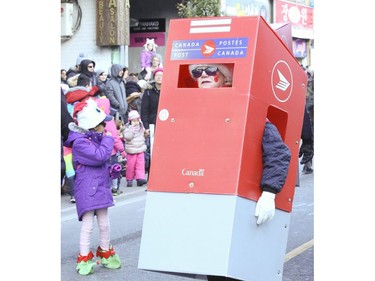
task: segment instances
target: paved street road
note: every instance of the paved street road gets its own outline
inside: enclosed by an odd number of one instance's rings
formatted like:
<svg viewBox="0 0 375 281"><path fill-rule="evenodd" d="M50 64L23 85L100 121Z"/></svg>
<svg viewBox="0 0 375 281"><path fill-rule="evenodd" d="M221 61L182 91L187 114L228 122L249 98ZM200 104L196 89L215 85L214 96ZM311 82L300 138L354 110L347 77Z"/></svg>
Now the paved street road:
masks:
<svg viewBox="0 0 375 281"><path fill-rule="evenodd" d="M100 266L96 266L94 274L84 277L86 281L101 280L162 281L177 281L206 280L205 276L182 276L157 272L151 272L137 269L138 261L146 193L144 187L137 187L127 188L123 186L126 193L116 197L116 206L110 209L111 232L112 242L123 262L122 268L117 270L109 270ZM300 183L296 188L288 240L286 258L282 281L314 281L313 263L314 257L313 248L313 230L314 208L313 196L314 190L313 174L306 175L300 174ZM74 204L69 203L69 197L66 195L61 197L61 281L82 280L82 276L78 275L75 270L77 253L79 248L79 240L80 224L77 220ZM98 237L97 226L96 223L92 237L92 247L98 244Z"/></svg>

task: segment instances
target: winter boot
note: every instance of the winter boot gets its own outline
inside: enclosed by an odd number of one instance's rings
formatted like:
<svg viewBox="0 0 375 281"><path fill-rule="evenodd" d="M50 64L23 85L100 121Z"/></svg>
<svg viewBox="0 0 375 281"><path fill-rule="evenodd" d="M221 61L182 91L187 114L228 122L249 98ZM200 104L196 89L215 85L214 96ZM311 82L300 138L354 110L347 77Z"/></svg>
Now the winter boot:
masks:
<svg viewBox="0 0 375 281"><path fill-rule="evenodd" d="M117 189L112 193L114 195L112 196L117 196L123 193L123 190L122 192L119 188Z"/></svg>
<svg viewBox="0 0 375 281"><path fill-rule="evenodd" d="M99 245L96 252L96 256L100 258L100 261L103 266L110 269L117 269L121 267L121 262L119 257L115 252L112 246L113 245L110 245L109 250L102 250L100 246Z"/></svg>
<svg viewBox="0 0 375 281"><path fill-rule="evenodd" d="M94 267L96 263L93 260L94 256L92 252L91 250L87 256L83 256L80 254L77 259L77 264L76 269L78 273L82 275L86 275L90 274L94 272Z"/></svg>
<svg viewBox="0 0 375 281"><path fill-rule="evenodd" d="M314 155L314 146L312 141L303 141L299 151L299 157L303 156L302 157L301 162L299 163L303 165L312 160L312 159Z"/></svg>
<svg viewBox="0 0 375 281"><path fill-rule="evenodd" d="M309 174L313 173L312 165L312 161L311 160L305 164L302 171L304 174Z"/></svg>
<svg viewBox="0 0 375 281"><path fill-rule="evenodd" d="M137 179L137 186L142 186L146 184L148 182L146 180L142 179Z"/></svg>
<svg viewBox="0 0 375 281"><path fill-rule="evenodd" d="M127 187L132 187L133 185L133 181L131 180L127 180Z"/></svg>

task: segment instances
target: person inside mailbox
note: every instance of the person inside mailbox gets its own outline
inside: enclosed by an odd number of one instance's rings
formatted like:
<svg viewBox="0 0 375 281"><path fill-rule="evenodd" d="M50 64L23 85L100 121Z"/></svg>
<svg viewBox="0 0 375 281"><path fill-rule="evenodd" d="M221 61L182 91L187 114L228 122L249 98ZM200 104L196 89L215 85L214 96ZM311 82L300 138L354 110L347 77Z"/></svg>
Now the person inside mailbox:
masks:
<svg viewBox="0 0 375 281"><path fill-rule="evenodd" d="M191 76L197 83L198 88L214 88L227 87L231 87L232 83L232 74L228 67L222 64L193 64L189 66L189 72Z"/></svg>
<svg viewBox="0 0 375 281"><path fill-rule="evenodd" d="M266 120L262 138L262 150L263 170L260 185L262 192L260 197L256 205L254 214L257 218L256 223L259 225L265 223L273 218L275 214L275 197L282 189L285 183L288 172L291 156L290 148L284 143L276 126L267 119ZM232 73L227 65L221 64L191 64L189 67L190 76L197 82L197 88L209 88L232 87ZM237 280L232 278L220 276L207 276L207 281L232 280Z"/></svg>

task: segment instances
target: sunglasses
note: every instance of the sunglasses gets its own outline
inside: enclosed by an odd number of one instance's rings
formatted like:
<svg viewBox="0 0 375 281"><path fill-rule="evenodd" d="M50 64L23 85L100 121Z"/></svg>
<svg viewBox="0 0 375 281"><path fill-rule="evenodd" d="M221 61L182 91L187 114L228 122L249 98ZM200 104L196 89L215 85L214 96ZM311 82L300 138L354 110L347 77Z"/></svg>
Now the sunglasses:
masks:
<svg viewBox="0 0 375 281"><path fill-rule="evenodd" d="M88 68L94 68L94 66L88 66Z"/></svg>
<svg viewBox="0 0 375 281"><path fill-rule="evenodd" d="M202 76L203 71L209 76L215 76L218 70L218 67L209 67L202 69L203 68L197 69L199 68L192 70L192 74L194 78L198 78Z"/></svg>

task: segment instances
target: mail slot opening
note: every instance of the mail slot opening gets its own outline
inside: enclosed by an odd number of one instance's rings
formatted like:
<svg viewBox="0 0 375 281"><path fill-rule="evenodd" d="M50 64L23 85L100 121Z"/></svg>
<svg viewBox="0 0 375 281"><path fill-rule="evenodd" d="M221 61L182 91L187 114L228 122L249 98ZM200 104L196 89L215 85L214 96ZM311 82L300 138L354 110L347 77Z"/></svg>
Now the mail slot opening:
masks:
<svg viewBox="0 0 375 281"><path fill-rule="evenodd" d="M193 64L189 64L179 65L178 88L215 88L232 87L233 79L233 75L234 63L197 63Z"/></svg>
<svg viewBox="0 0 375 281"><path fill-rule="evenodd" d="M287 112L284 111L274 106L269 106L267 112L267 117L277 128L283 140L285 141L285 135L288 116Z"/></svg>

